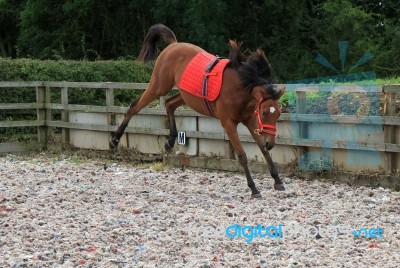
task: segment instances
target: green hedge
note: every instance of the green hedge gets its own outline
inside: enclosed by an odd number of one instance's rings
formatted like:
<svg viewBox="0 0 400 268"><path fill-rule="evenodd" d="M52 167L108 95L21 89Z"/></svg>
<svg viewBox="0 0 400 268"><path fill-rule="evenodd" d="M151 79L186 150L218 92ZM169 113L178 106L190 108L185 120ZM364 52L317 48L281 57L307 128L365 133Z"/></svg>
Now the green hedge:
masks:
<svg viewBox="0 0 400 268"><path fill-rule="evenodd" d="M0 58L0 81L59 81L82 82L148 82L151 74L152 66L137 63L133 61L66 61L68 60L52 61L48 60L44 61L27 59L10 59Z"/></svg>
<svg viewBox="0 0 400 268"><path fill-rule="evenodd" d="M138 63L131 61L69 61L65 60L57 61L52 61L48 60L44 61L28 59L10 59L0 58L0 81L58 81L81 82L148 82L151 74L152 66ZM72 89L69 93L69 99L70 103L103 105L105 100L104 94L104 90L82 89ZM35 94L34 90L21 88L15 89L0 90L0 103L27 102L35 102ZM126 90L116 90L116 105L128 105L140 92ZM52 101L55 102L59 101L59 92L52 92Z"/></svg>

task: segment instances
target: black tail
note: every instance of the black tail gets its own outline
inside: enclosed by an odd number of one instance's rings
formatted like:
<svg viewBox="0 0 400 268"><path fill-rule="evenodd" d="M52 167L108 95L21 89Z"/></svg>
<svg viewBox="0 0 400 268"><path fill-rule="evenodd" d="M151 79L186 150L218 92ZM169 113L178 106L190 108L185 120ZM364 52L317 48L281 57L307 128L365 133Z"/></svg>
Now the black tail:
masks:
<svg viewBox="0 0 400 268"><path fill-rule="evenodd" d="M161 37L167 44L175 43L177 40L173 31L166 26L162 24L157 24L150 27L150 28L144 40L142 48L137 60L145 62L152 60L156 58L159 52L157 44Z"/></svg>

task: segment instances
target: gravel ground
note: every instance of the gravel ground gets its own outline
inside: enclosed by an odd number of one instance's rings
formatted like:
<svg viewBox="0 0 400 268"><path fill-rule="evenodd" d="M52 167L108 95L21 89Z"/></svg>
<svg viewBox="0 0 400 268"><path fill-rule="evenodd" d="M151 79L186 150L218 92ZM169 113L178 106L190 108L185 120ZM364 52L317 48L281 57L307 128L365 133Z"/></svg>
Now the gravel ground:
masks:
<svg viewBox="0 0 400 268"><path fill-rule="evenodd" d="M114 163L106 164L100 160L86 161L63 157L53 158L43 155L30 157L8 155L0 158L0 267L237 267L397 267L400 262L400 193L381 188L354 187L317 181L307 181L285 178L287 190L279 193L272 189L273 181L270 177L255 174L256 182L263 195L263 199L251 200L243 174L225 173L200 170L182 170L155 164L148 166L131 166ZM272 226L268 236L255 230L253 241L247 242L251 236L245 232L241 237L229 238L225 233L225 228L237 224L241 226ZM354 235L351 231L363 228L381 228L369 233L376 238ZM294 226L304 229L297 234L288 231ZM319 235L311 229L317 226L320 230Z"/></svg>

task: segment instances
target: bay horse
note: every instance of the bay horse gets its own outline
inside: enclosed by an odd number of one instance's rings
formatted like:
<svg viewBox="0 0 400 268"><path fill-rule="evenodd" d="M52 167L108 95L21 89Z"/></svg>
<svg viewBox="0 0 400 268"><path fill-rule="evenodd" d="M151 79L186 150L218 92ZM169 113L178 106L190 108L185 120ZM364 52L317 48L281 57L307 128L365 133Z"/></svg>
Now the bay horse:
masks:
<svg viewBox="0 0 400 268"><path fill-rule="evenodd" d="M165 149L169 152L173 148L178 134L175 121L174 112L180 106L185 104L201 114L209 116L211 112L214 117L218 119L225 130L237 156L239 163L243 167L252 198L259 198L261 195L254 182L250 173L246 154L241 144L237 130L237 124L242 123L246 126L257 143L268 164L271 175L274 179L274 189L281 191L285 190L283 183L272 160L269 151L275 146L276 124L281 112L278 100L284 93L285 89L277 90L273 85L275 78L271 67L263 51L258 49L246 58L235 41L229 40L230 49L229 62L222 74L222 84L219 96L206 107L202 98L191 94L181 89L178 84L187 64L200 52L205 52L202 48L188 43L178 42L173 31L161 23L150 27L137 60L144 62L156 59L154 67L148 87L130 106L122 122L113 136L109 144L111 150L117 147L120 139L131 118L152 101L161 96L165 96L174 86L178 86L179 92L166 100L165 104L170 130L169 136L165 143ZM168 45L159 53L157 45L161 38Z"/></svg>

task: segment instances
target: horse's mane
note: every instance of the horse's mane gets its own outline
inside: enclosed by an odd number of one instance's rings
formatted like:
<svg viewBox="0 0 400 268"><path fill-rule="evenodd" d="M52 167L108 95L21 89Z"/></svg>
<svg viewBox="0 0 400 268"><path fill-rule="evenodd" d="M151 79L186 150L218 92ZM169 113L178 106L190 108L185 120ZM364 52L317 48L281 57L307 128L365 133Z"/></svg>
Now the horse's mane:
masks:
<svg viewBox="0 0 400 268"><path fill-rule="evenodd" d="M269 93L273 96L276 94L271 84L276 83L276 78L273 72L272 68L267 59L264 53L261 49L257 49L255 52L251 52L247 59L240 50L239 46L235 41L229 40L230 49L229 58L231 62L231 66L238 72L241 82L242 86L245 90L251 91L256 86L264 85Z"/></svg>

